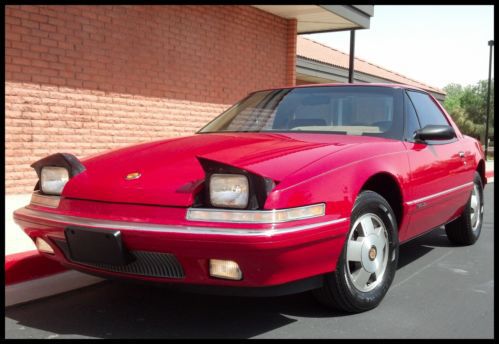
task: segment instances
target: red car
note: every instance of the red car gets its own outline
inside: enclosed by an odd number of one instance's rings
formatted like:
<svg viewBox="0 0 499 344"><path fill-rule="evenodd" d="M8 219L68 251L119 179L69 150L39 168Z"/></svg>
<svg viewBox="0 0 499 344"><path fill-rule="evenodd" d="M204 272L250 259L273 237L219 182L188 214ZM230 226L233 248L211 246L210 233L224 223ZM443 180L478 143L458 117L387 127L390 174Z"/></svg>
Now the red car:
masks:
<svg viewBox="0 0 499 344"><path fill-rule="evenodd" d="M473 244L479 237L482 224L485 175L484 154L478 141L462 134L439 103L428 93L408 86L377 84L330 84L274 89L254 92L216 118L194 135L131 146L80 160L69 153L56 153L32 164L39 178L29 205L14 212L14 219L35 242L40 252L69 268L110 278L116 277L174 284L199 291L257 295L276 295L310 290L324 304L349 312L360 312L376 307L385 295L395 275L400 244L443 225L451 242L463 245Z"/></svg>

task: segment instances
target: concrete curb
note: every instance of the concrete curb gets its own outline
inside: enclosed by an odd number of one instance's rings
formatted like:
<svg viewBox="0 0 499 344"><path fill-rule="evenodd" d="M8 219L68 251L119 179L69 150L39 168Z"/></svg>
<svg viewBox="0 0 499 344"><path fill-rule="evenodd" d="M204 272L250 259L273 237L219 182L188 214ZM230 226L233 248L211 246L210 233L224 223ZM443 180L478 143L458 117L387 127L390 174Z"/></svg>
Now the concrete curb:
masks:
<svg viewBox="0 0 499 344"><path fill-rule="evenodd" d="M15 284L5 286L5 305L6 307L46 297L72 290L77 289L103 281L102 279L75 271L68 271L64 272Z"/></svg>
<svg viewBox="0 0 499 344"><path fill-rule="evenodd" d="M59 263L46 257L35 250L5 256L5 307L53 295L90 285L102 281L102 279L75 271L69 271Z"/></svg>
<svg viewBox="0 0 499 344"><path fill-rule="evenodd" d="M67 269L57 262L45 257L36 250L30 250L30 251L8 255L5 256L5 285L10 285L59 273L67 271Z"/></svg>
<svg viewBox="0 0 499 344"><path fill-rule="evenodd" d="M486 161L486 169L485 176L488 184L489 183L493 183L494 181L494 163L493 159L492 161L488 160L490 161Z"/></svg>

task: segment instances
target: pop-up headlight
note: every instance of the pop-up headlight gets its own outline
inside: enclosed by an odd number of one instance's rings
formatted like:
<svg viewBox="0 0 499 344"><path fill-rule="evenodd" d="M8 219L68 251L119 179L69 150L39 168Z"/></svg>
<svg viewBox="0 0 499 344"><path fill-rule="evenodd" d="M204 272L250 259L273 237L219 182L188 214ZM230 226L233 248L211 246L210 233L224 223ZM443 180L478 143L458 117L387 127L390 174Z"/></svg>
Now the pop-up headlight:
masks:
<svg viewBox="0 0 499 344"><path fill-rule="evenodd" d="M40 181L40 185L41 189L44 194L60 195L65 185L69 179L69 174L67 169L63 167L58 167L46 166L41 169Z"/></svg>
<svg viewBox="0 0 499 344"><path fill-rule="evenodd" d="M209 181L210 199L211 204L216 207L220 207L237 208L242 209L247 207L249 196L249 184L248 179L245 175L229 174L212 174Z"/></svg>

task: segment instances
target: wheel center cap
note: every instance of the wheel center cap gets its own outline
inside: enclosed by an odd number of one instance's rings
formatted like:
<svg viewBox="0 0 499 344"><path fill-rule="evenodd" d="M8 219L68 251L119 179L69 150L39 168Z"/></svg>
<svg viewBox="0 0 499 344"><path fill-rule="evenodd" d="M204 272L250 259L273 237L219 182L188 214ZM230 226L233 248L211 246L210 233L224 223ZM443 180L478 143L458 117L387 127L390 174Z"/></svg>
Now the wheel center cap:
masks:
<svg viewBox="0 0 499 344"><path fill-rule="evenodd" d="M375 246L372 246L369 251L368 255L370 260L373 261L374 261L377 255L377 251Z"/></svg>

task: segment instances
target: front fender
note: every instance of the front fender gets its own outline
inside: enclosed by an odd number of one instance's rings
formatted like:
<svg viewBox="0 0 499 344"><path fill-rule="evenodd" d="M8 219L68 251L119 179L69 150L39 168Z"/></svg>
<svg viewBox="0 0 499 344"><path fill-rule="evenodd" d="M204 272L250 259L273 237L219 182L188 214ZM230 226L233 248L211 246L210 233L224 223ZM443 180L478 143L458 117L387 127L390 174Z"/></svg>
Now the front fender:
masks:
<svg viewBox="0 0 499 344"><path fill-rule="evenodd" d="M388 174L398 183L404 201L404 188L409 180L409 166L405 150L396 150L388 153L365 157L329 170L321 171L317 169L309 169L309 176L292 184L283 182L268 196L265 209L276 209L288 207L295 207L309 204L326 202L326 214L336 215L340 218L350 216L355 200L363 186L372 176L381 173Z"/></svg>

